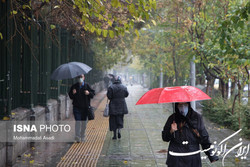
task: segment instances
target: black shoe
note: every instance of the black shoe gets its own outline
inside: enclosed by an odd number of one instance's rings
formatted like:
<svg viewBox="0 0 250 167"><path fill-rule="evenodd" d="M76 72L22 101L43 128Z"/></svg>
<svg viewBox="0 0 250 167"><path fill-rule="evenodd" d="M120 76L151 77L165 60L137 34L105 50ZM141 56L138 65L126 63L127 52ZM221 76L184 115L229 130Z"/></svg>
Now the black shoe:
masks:
<svg viewBox="0 0 250 167"><path fill-rule="evenodd" d="M75 137L75 142L78 143L81 141L80 137L75 136L77 137Z"/></svg>
<svg viewBox="0 0 250 167"><path fill-rule="evenodd" d="M113 133L113 138L111 139L116 140L117 139L116 134L116 130L114 130Z"/></svg>
<svg viewBox="0 0 250 167"><path fill-rule="evenodd" d="M120 140L121 136L121 133L118 132L118 137Z"/></svg>

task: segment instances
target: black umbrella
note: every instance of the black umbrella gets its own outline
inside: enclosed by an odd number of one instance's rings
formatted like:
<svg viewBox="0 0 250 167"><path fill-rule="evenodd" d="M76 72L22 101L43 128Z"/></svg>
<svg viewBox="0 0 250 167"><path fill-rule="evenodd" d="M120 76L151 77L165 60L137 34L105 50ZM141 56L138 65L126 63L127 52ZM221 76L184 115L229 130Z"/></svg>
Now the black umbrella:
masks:
<svg viewBox="0 0 250 167"><path fill-rule="evenodd" d="M108 76L113 84L114 80L115 82L115 75L113 74L108 74Z"/></svg>
<svg viewBox="0 0 250 167"><path fill-rule="evenodd" d="M51 76L51 79L56 80L69 79L74 78L82 74L85 74L89 72L92 68L85 64L80 62L72 62L64 64L60 65L57 69L55 69Z"/></svg>

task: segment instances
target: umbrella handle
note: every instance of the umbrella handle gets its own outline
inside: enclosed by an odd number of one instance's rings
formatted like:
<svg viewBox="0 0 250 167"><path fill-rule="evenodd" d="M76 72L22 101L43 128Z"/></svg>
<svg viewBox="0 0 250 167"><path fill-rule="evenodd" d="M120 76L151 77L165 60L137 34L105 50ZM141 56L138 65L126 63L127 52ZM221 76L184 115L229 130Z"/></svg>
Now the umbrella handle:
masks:
<svg viewBox="0 0 250 167"><path fill-rule="evenodd" d="M175 122L175 103L173 103L173 112L174 116L173 114L174 119L173 119ZM173 133L174 139L175 137L175 130Z"/></svg>

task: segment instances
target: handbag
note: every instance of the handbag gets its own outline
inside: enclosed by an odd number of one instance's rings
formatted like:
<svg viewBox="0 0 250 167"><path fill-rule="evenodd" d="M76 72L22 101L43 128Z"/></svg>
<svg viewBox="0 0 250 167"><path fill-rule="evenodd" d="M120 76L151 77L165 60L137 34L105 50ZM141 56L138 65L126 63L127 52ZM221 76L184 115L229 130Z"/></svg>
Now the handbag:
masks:
<svg viewBox="0 0 250 167"><path fill-rule="evenodd" d="M90 102L88 102L87 98L86 96L85 101L86 99L86 103L89 103L89 104L88 108L88 112L87 117L88 115L88 120L94 120L95 116L94 112L94 108L90 105ZM85 83L84 86L85 90L87 90L86 85Z"/></svg>
<svg viewBox="0 0 250 167"><path fill-rule="evenodd" d="M104 110L103 116L106 117L110 116L109 115L109 108L108 99L106 105L106 106Z"/></svg>
<svg viewBox="0 0 250 167"><path fill-rule="evenodd" d="M91 106L89 106L88 111L88 120L94 120L95 116L94 112L94 108Z"/></svg>

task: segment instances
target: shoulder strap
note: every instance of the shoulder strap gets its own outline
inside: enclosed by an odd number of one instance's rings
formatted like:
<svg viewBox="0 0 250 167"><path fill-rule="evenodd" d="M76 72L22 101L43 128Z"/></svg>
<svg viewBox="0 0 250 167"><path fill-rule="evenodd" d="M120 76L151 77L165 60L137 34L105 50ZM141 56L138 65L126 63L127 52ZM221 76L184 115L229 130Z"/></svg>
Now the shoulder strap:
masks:
<svg viewBox="0 0 250 167"><path fill-rule="evenodd" d="M200 137L200 135L197 129L193 129L192 127L192 130L196 135L199 139Z"/></svg>

